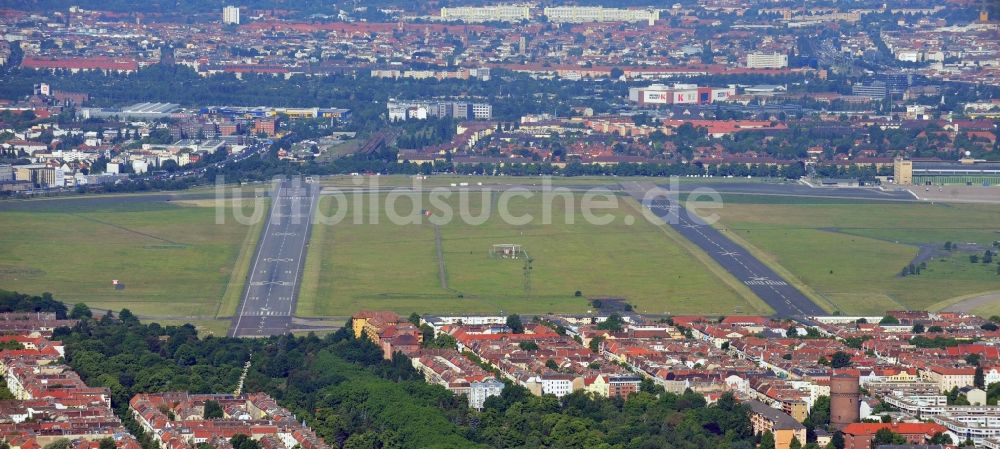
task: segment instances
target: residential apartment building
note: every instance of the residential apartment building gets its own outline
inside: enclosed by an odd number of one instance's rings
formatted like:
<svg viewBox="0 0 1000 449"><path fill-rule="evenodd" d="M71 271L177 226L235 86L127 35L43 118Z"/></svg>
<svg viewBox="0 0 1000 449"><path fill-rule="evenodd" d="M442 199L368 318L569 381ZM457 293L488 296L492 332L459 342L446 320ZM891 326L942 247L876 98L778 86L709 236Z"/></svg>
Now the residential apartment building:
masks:
<svg viewBox="0 0 1000 449"><path fill-rule="evenodd" d="M468 398L469 407L481 411L487 398L500 395L505 387L504 383L494 378L490 378L477 382L472 382L469 387Z"/></svg>
<svg viewBox="0 0 1000 449"><path fill-rule="evenodd" d="M955 388L960 388L974 385L975 368L971 367L965 367L957 368L949 367L933 366L922 370L921 369L920 374L922 378L937 384L939 391L949 391Z"/></svg>
<svg viewBox="0 0 1000 449"><path fill-rule="evenodd" d="M803 446L806 442L806 428L800 423L787 414L756 400L746 401L751 410L750 417L754 433L759 435L768 432L773 434L775 442L775 449L789 449L793 440L797 440Z"/></svg>
<svg viewBox="0 0 1000 449"><path fill-rule="evenodd" d="M754 69L778 69L788 67L788 58L786 54L776 53L748 53L746 59L746 67Z"/></svg>
<svg viewBox="0 0 1000 449"><path fill-rule="evenodd" d="M995 440L1000 439L1000 407L994 406L966 406L964 407L951 407L946 412L930 417L934 422L945 427L961 441L971 440L978 445L982 445L989 439Z"/></svg>
<svg viewBox="0 0 1000 449"><path fill-rule="evenodd" d="M550 22L557 23L616 22L646 22L650 25L659 20L660 10L656 9L640 9L606 8L599 6L592 7L576 6L557 6L544 8L544 14Z"/></svg>
<svg viewBox="0 0 1000 449"><path fill-rule="evenodd" d="M254 131L257 133L262 133L267 136L274 136L276 133L277 124L275 119L267 118L269 119L255 119L254 124Z"/></svg>
<svg viewBox="0 0 1000 449"><path fill-rule="evenodd" d="M493 6L471 7L445 7L440 9L440 15L442 20L472 22L516 22L529 20L531 17L529 6L521 5L491 5Z"/></svg>
<svg viewBox="0 0 1000 449"><path fill-rule="evenodd" d="M203 443L216 447L225 447L229 439L238 434L246 435L259 442L262 448L279 449L307 448L312 449L331 449L328 445L288 410L279 406L274 399L263 393L246 394L237 396L226 394L191 394L184 392L167 392L154 394L137 394L129 402L129 410L134 419L161 449L193 449ZM214 401L224 409L223 418L204 419L204 411L207 401Z"/></svg>
<svg viewBox="0 0 1000 449"><path fill-rule="evenodd" d="M476 103L456 101L406 101L388 100L387 105L387 110L389 121L422 120L429 118L453 118L459 120L490 120L492 116L492 105L488 103Z"/></svg>
<svg viewBox="0 0 1000 449"><path fill-rule="evenodd" d="M238 7L232 5L224 7L223 12L223 24L231 24L240 25L240 11Z"/></svg>

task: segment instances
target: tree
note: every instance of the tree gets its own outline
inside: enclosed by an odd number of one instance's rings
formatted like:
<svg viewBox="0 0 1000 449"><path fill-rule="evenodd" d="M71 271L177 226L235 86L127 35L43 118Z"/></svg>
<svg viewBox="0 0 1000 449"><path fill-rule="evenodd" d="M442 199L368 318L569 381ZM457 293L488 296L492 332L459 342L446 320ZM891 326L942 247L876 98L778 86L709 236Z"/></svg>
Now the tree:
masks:
<svg viewBox="0 0 1000 449"><path fill-rule="evenodd" d="M977 264L975 263L979 263L979 255L977 254L973 254L969 256L970 263Z"/></svg>
<svg viewBox="0 0 1000 449"><path fill-rule="evenodd" d="M934 326L930 326L927 330L928 332L933 333L939 333L943 332L943 328L941 326L935 325Z"/></svg>
<svg viewBox="0 0 1000 449"><path fill-rule="evenodd" d="M547 359L545 363L545 366L550 369L554 371L558 371L559 369L559 365L552 359Z"/></svg>
<svg viewBox="0 0 1000 449"><path fill-rule="evenodd" d="M506 321L506 325L511 332L515 334L520 334L524 333L524 326L518 314L513 314L508 316Z"/></svg>
<svg viewBox="0 0 1000 449"><path fill-rule="evenodd" d="M818 396L811 409L808 416L803 423L809 430L826 427L830 422L831 409L830 408L830 396Z"/></svg>
<svg viewBox="0 0 1000 449"><path fill-rule="evenodd" d="M940 432L936 432L928 441L928 443L934 445L950 445L954 444L951 438L948 434Z"/></svg>
<svg viewBox="0 0 1000 449"><path fill-rule="evenodd" d="M204 404L204 419L220 419L224 418L224 412L219 402L212 400L207 400Z"/></svg>
<svg viewBox="0 0 1000 449"><path fill-rule="evenodd" d="M165 161L161 164L160 168L170 173L176 172L180 168L177 162L171 159Z"/></svg>
<svg viewBox="0 0 1000 449"><path fill-rule="evenodd" d="M70 449L70 441L64 438L60 438L44 446L43 449Z"/></svg>
<svg viewBox="0 0 1000 449"><path fill-rule="evenodd" d="M946 400L948 405L970 405L970 404L966 396L962 394L958 387L953 387L952 390L948 391L946 395Z"/></svg>
<svg viewBox="0 0 1000 449"><path fill-rule="evenodd" d="M75 319L90 318L94 317L91 311L87 305L82 303L78 303L74 305L70 314L70 318Z"/></svg>
<svg viewBox="0 0 1000 449"><path fill-rule="evenodd" d="M886 315L880 320L879 324L884 325L897 325L900 323L898 319L890 315ZM915 272L912 268L913 266L911 263L911 274L915 274Z"/></svg>
<svg viewBox="0 0 1000 449"><path fill-rule="evenodd" d="M612 313L606 320L598 324L597 328L601 330L609 330L614 332L618 332L622 331L624 326L624 322L621 316L616 313Z"/></svg>
<svg viewBox="0 0 1000 449"><path fill-rule="evenodd" d="M230 442L234 449L260 449L259 443L246 435L242 434L238 434L231 437Z"/></svg>
<svg viewBox="0 0 1000 449"><path fill-rule="evenodd" d="M924 325L920 323L915 323L912 328L912 332L916 334L924 333L926 329Z"/></svg>
<svg viewBox="0 0 1000 449"><path fill-rule="evenodd" d="M837 368L843 368L847 367L851 365L851 356L846 353L841 351L837 351L832 355L831 362L831 367L836 369Z"/></svg>
<svg viewBox="0 0 1000 449"><path fill-rule="evenodd" d="M763 433L761 437L761 441L758 447L760 449L775 449L775 441L774 436L770 431Z"/></svg>
<svg viewBox="0 0 1000 449"><path fill-rule="evenodd" d="M109 438L104 438L99 441L99 449L116 449L116 446L113 438L107 437Z"/></svg>
<svg viewBox="0 0 1000 449"><path fill-rule="evenodd" d="M532 341L526 341L518 343L519 348L526 351L535 351L539 349L539 347L536 342Z"/></svg>
<svg viewBox="0 0 1000 449"><path fill-rule="evenodd" d="M989 331L996 331L1000 328L997 324L990 322L986 323L981 326L981 329Z"/></svg>
<svg viewBox="0 0 1000 449"><path fill-rule="evenodd" d="M787 330L785 335L789 338L795 338L798 334L798 332L795 326L796 325L791 325Z"/></svg>
<svg viewBox="0 0 1000 449"><path fill-rule="evenodd" d="M975 370L974 377L974 387L981 389L985 389L986 387L983 367L981 365L977 365Z"/></svg>
<svg viewBox="0 0 1000 449"><path fill-rule="evenodd" d="M590 350L594 353L599 353L603 339L603 337L594 337L589 341L589 346Z"/></svg>
<svg viewBox="0 0 1000 449"><path fill-rule="evenodd" d="M874 449L881 445L900 444L904 444L908 441L901 435L893 432L888 428L882 428L877 431L872 439L871 446Z"/></svg>
<svg viewBox="0 0 1000 449"><path fill-rule="evenodd" d="M845 449L845 442L843 434L841 431L835 431L831 438L831 444L834 449Z"/></svg>
<svg viewBox="0 0 1000 449"><path fill-rule="evenodd" d="M415 312L411 313L407 320L409 322L415 326L420 326L420 315Z"/></svg>

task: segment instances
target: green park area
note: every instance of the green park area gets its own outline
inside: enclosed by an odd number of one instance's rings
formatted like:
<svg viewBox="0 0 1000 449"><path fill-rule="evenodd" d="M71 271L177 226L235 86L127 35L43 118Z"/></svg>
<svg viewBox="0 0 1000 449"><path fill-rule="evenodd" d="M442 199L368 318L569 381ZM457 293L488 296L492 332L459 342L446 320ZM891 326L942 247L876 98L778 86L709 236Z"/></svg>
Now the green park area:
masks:
<svg viewBox="0 0 1000 449"><path fill-rule="evenodd" d="M223 328L211 320L232 315L238 305L245 277L260 231L260 225L242 225L233 220L232 207L242 207L249 216L252 200L223 202L227 218L224 224L216 224L216 200L206 199L185 201L184 195L167 202L163 196L123 195L116 197L88 197L6 202L0 211L0 288L34 294L49 292L68 303L83 302L94 308L116 310L127 308L140 316L201 322ZM125 288L118 289L111 283L117 279Z"/></svg>
<svg viewBox="0 0 1000 449"><path fill-rule="evenodd" d="M791 201L781 198L734 196L724 196L726 203L722 209L712 210L723 218L717 225L727 235L746 247L800 287L804 286L807 294L835 310L848 314L880 314L886 310L915 309L944 310L960 300L1000 289L997 259L983 264L984 251L996 252L993 242L1000 239L1000 206L981 204L946 204L887 202L856 202L824 200L813 203L806 199ZM987 313L996 309L995 304L985 303L970 310L977 313ZM919 274L909 272L911 263Z"/></svg>
<svg viewBox="0 0 1000 449"><path fill-rule="evenodd" d="M502 203L497 194L470 193L468 203L470 216L479 216L485 207L493 212L482 224L471 224L458 217L436 228L425 216L421 224L397 225L390 222L383 207L378 210L379 223L355 224L352 211L338 224L313 226L297 312L298 316L344 316L363 309L385 309L399 312L454 313L574 313L589 310L588 297L622 297L640 312L681 314L700 313L733 314L770 313L770 309L706 256L688 246L668 228L651 224L639 216L637 205L619 196L615 207L599 212L611 215L610 225L588 224L580 207L582 195L574 195L567 220L567 203L563 198L552 201L552 224L542 224L543 210L540 194L531 199L515 198L506 205L513 216L533 215L534 222L522 225L509 224L495 212ZM319 212L332 217L339 203L327 196L321 200ZM490 253L502 252L501 244L521 245L515 258ZM429 206L427 196L422 196L422 207L438 216L440 210ZM459 200L457 194L444 202L457 212ZM410 200L399 200L399 212L409 212ZM349 194L347 204L352 205L355 198ZM377 197L384 205L385 193ZM372 197L364 194L366 204Z"/></svg>

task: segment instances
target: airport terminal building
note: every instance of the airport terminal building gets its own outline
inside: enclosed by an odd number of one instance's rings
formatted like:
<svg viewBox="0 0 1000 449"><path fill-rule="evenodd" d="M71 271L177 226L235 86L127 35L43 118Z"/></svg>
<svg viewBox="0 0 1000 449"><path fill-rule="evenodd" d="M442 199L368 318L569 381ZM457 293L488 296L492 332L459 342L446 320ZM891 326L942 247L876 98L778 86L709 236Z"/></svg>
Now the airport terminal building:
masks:
<svg viewBox="0 0 1000 449"><path fill-rule="evenodd" d="M894 180L897 185L943 185L956 184L994 186L1000 185L1000 162L991 162L967 158L956 161L909 159L897 158L894 162Z"/></svg>

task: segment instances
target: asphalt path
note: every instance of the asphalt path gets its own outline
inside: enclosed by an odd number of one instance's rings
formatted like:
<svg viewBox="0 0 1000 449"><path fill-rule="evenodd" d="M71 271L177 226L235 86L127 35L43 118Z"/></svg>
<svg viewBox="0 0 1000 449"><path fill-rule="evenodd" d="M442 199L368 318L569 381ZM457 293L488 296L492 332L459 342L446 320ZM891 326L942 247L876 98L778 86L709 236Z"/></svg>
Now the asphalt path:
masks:
<svg viewBox="0 0 1000 449"><path fill-rule="evenodd" d="M297 300L299 284L314 213L319 195L317 185L303 183L298 179L277 181L272 197L271 211L262 233L237 315L233 318L229 335L236 337L263 337L291 332L292 318Z"/></svg>
<svg viewBox="0 0 1000 449"><path fill-rule="evenodd" d="M641 186L636 183L630 183L624 186L626 191L640 202L652 213L701 249L752 291L773 309L778 317L803 319L813 316L825 315L826 312L775 272L740 246L722 234L695 214L691 213L668 195L649 197L645 195L651 186Z"/></svg>
<svg viewBox="0 0 1000 449"><path fill-rule="evenodd" d="M697 189L709 189L714 190L721 194L739 194L769 196L818 198L830 198L856 200L885 201L914 201L918 200L909 192L901 189L883 189L868 187L812 187L808 185L790 182L786 183L734 182L685 182L677 184L678 190L685 193L689 193Z"/></svg>

